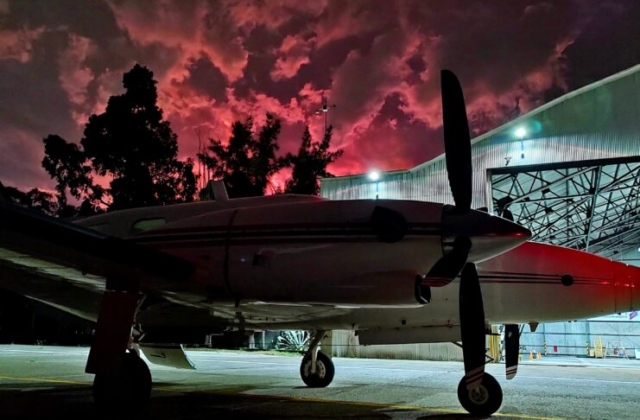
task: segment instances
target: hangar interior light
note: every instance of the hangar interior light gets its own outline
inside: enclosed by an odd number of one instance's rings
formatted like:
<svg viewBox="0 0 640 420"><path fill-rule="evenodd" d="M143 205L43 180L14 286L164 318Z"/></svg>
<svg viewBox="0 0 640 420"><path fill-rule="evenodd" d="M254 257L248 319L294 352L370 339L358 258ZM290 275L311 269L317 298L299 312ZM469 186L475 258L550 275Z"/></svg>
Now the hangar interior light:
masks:
<svg viewBox="0 0 640 420"><path fill-rule="evenodd" d="M377 171L372 171L368 173L368 176L371 181L378 181L380 177L380 173Z"/></svg>

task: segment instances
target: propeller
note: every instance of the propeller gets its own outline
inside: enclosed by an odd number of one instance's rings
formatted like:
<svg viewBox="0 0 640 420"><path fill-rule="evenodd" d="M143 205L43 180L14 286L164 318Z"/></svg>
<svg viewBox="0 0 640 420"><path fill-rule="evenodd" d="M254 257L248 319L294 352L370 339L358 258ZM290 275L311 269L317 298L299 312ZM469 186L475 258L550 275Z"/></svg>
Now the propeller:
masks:
<svg viewBox="0 0 640 420"><path fill-rule="evenodd" d="M450 187L454 200L455 206L447 206L443 207L442 226L443 248L451 248L432 268L426 275L430 278L439 278L445 284L457 277L466 263L471 246L470 238L463 236L456 236L453 242L446 242L445 238L452 236L456 229L458 216L466 214L470 211L472 192L472 175L470 135L464 98L461 86L456 75L449 70L441 70L441 86L445 158Z"/></svg>
<svg viewBox="0 0 640 420"><path fill-rule="evenodd" d="M441 70L441 87L443 118L443 125L445 156L449 182L457 213L465 213L470 210L472 191L472 176L471 153L470 135L464 98L461 86L455 74L449 70Z"/></svg>
<svg viewBox="0 0 640 420"><path fill-rule="evenodd" d="M465 381L467 389L471 390L476 388L481 384L484 377L485 355L485 318L481 290L475 264L467 262L472 243L466 234L457 234L464 224L464 216L471 212L472 186L472 170L470 134L464 98L461 86L455 74L448 70L441 70L441 86L445 156L450 187L454 200L455 206L445 206L443 210L442 223L443 251L450 249L434 265L426 276L444 281L450 282L461 273L459 296L460 323L465 371ZM455 237L452 242L446 239Z"/></svg>
<svg viewBox="0 0 640 420"><path fill-rule="evenodd" d="M465 380L467 389L471 390L477 388L481 384L484 374L486 347L485 349L486 338L484 310L480 286L477 272L475 264L471 263L467 263L462 270L459 292L459 302L461 337L463 345L463 356L465 372Z"/></svg>

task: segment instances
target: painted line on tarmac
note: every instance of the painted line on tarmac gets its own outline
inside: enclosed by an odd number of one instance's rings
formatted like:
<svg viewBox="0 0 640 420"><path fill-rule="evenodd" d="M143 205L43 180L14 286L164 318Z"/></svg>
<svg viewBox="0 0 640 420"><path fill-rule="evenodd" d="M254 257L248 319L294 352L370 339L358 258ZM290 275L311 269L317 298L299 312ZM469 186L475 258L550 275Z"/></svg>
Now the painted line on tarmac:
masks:
<svg viewBox="0 0 640 420"><path fill-rule="evenodd" d="M66 352L58 351L60 352L49 351L27 350L2 349L0 350L0 354L5 353L11 353L34 354L50 355L67 356L85 356L89 353L85 352Z"/></svg>
<svg viewBox="0 0 640 420"><path fill-rule="evenodd" d="M92 382L85 382L65 380L45 378L33 377L24 377L4 376L0 376L0 380L12 380L23 381L34 382L55 383L81 385L90 384Z"/></svg>

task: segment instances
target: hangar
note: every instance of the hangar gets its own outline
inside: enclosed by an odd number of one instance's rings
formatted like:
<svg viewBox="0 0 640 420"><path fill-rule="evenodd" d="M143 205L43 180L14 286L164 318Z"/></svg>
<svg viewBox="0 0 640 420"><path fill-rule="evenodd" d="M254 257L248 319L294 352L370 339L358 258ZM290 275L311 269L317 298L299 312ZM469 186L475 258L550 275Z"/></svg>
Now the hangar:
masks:
<svg viewBox="0 0 640 420"><path fill-rule="evenodd" d="M618 260L637 260L640 243L640 216L638 212L640 181L640 64L558 98L508 123L472 140L473 175L474 179L472 206L503 216L508 209L516 222L525 226L533 232L533 240L584 250ZM413 168L383 173L374 181L366 174L321 179L321 196L332 199L410 199L454 204L448 185L444 154Z"/></svg>
<svg viewBox="0 0 640 420"><path fill-rule="evenodd" d="M533 231L533 241L549 243L586 251L635 265L640 265L640 64L565 95L472 140L473 184L472 207L485 209L494 214L509 218ZM375 177L364 174L321 179L321 196L331 199L409 199L454 204L448 184L444 154L413 168L382 173ZM627 353L640 348L640 323L634 313L620 315L619 319L596 319L588 321L542 325L535 333L523 334L522 343L535 350L560 354L586 355L598 339L605 348L611 342L619 342Z"/></svg>

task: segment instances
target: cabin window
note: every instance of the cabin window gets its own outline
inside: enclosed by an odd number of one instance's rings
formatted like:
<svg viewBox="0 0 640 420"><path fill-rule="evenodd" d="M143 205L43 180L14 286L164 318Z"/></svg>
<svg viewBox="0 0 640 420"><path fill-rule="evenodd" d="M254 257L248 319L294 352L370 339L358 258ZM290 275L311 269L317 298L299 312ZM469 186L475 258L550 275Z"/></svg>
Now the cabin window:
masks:
<svg viewBox="0 0 640 420"><path fill-rule="evenodd" d="M138 221L134 223L131 229L131 234L135 234L154 228L164 225L166 223L164 218L155 218L153 219L147 219Z"/></svg>

